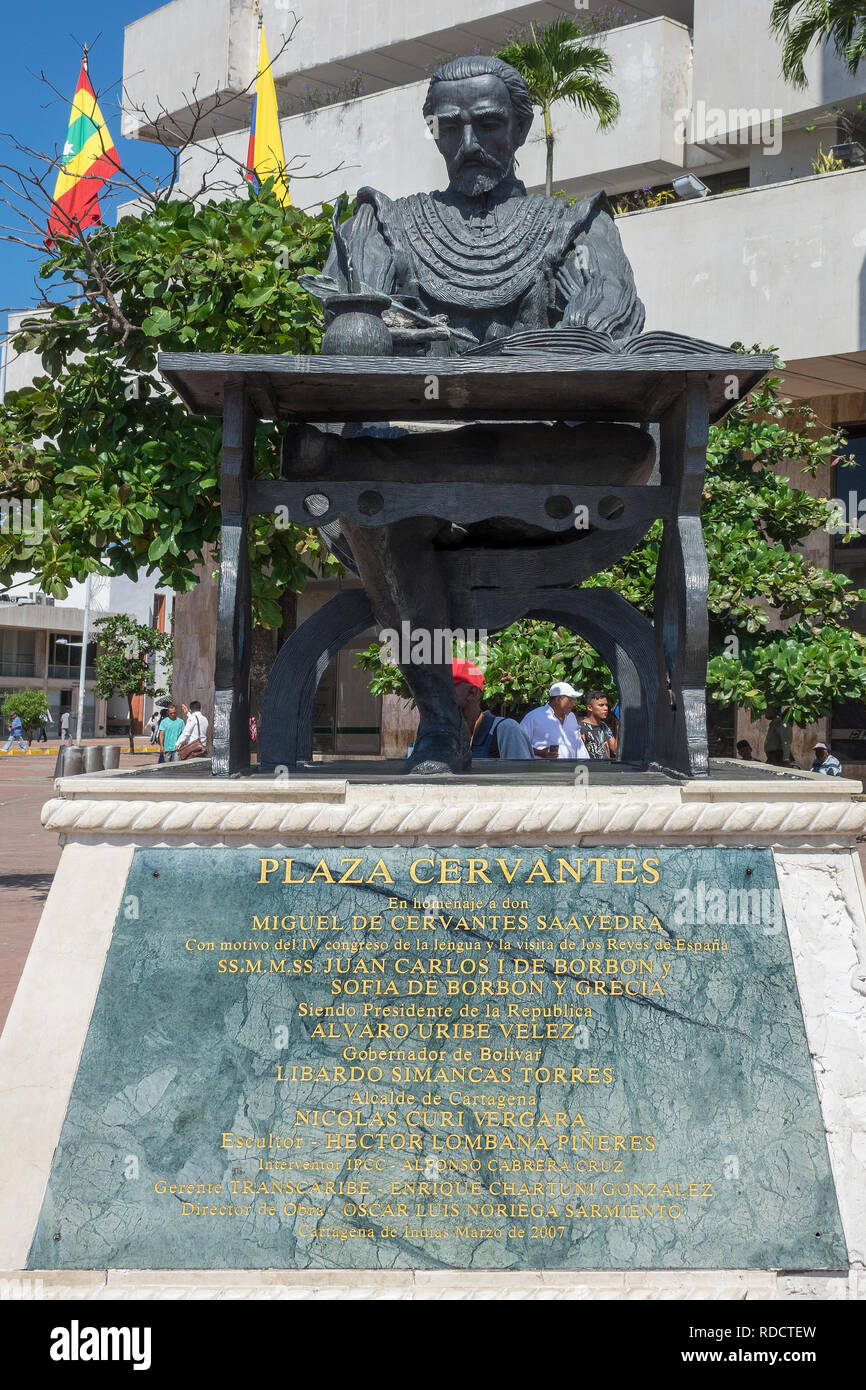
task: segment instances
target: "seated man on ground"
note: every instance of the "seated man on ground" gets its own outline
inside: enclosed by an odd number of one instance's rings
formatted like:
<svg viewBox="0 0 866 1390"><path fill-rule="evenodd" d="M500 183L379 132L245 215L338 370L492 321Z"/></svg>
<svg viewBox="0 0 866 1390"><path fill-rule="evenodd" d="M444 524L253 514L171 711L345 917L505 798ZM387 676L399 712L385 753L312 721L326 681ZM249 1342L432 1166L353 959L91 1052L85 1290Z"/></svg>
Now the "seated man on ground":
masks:
<svg viewBox="0 0 866 1390"><path fill-rule="evenodd" d="M827 744L819 741L814 747L814 759L811 766L810 771L832 776L842 776L842 771L841 763L831 752Z"/></svg>

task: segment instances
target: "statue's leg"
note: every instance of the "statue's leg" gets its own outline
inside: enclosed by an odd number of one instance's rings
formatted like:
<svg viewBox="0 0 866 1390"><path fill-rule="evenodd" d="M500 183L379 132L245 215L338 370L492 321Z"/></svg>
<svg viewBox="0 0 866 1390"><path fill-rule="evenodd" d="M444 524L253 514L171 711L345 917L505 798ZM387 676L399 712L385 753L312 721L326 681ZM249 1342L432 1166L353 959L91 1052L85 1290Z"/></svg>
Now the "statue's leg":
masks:
<svg viewBox="0 0 866 1390"><path fill-rule="evenodd" d="M708 568L700 512L705 473L709 415L708 388L704 382L692 381L661 421L661 483L675 488L676 502L674 515L665 519L654 590L654 622L658 677L658 692L655 715L654 761L693 777L708 775L708 759L705 694L708 644Z"/></svg>
<svg viewBox="0 0 866 1390"><path fill-rule="evenodd" d="M471 765L467 727L455 701L450 655L441 636L449 630L448 594L432 541L442 524L435 518L413 518L382 527L365 527L341 518L341 529L350 547L380 629L391 629L401 636L407 622L412 636L410 651L445 658L439 661L412 660L400 665L419 711L419 727L411 762L414 771L467 771Z"/></svg>

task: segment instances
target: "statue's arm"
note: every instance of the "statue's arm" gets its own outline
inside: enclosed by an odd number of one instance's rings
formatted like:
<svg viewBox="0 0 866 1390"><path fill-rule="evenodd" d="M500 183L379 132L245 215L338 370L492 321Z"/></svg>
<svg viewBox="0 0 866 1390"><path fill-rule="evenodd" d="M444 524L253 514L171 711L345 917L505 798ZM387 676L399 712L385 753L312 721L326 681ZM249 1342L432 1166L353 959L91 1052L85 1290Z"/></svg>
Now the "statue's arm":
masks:
<svg viewBox="0 0 866 1390"><path fill-rule="evenodd" d="M361 203L354 215L341 224L340 229L348 254L363 286L374 291L387 294L394 293L396 277L393 255L380 230L374 207L368 203ZM322 275L336 281L343 293L349 290L345 265L334 242Z"/></svg>
<svg viewBox="0 0 866 1390"><path fill-rule="evenodd" d="M562 311L562 325L568 327L582 326L609 333L613 338L627 338L640 334L644 325L645 311L636 289L632 270L626 255L606 197L602 193L587 201L578 220L579 229L557 273L557 299Z"/></svg>

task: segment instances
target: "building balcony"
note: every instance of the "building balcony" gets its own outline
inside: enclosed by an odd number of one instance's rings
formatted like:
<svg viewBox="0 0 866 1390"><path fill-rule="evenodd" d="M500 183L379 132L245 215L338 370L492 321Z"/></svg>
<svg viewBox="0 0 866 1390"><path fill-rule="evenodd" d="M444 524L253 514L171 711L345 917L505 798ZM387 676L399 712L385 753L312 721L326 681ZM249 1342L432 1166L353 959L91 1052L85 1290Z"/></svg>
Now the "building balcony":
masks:
<svg viewBox="0 0 866 1390"><path fill-rule="evenodd" d="M49 663L47 669L47 677L51 680L66 680L78 683L80 667L61 664L53 664ZM95 682L95 667L88 664L85 668L85 682Z"/></svg>
<svg viewBox="0 0 866 1390"><path fill-rule="evenodd" d="M823 109L840 104L855 104L866 92L866 65L852 76L830 46L813 47L804 62L808 83L803 91L790 85L781 77L781 43L769 30L770 4L757 4L752 0L694 0L694 97L713 110L730 113L730 129L735 136L743 113L757 106L778 110L781 116L798 126Z"/></svg>
<svg viewBox="0 0 866 1390"><path fill-rule="evenodd" d="M36 676L36 666L34 661L25 659L18 660L12 659L2 659L0 663L0 678L7 677L23 678Z"/></svg>
<svg viewBox="0 0 866 1390"><path fill-rule="evenodd" d="M615 193L646 183L666 182L684 169L683 123L675 118L691 102L691 41L686 27L663 17L611 31L601 37L613 60L612 85L621 99L622 115L612 130L598 131L594 120L563 104L554 109L555 149L555 187L577 196L603 186ZM426 80L284 119L281 128L287 162L295 156L305 158L304 177L293 185L294 200L307 207L333 200L339 193L369 184L394 197L444 186L444 164L421 114L427 86ZM180 186L192 193L207 175L215 187L234 183L239 190L248 134L242 131L219 141L227 157L213 170L214 154L210 149L190 150L184 160ZM544 190L546 151L541 117L537 113L527 141L519 153L519 175L531 190Z"/></svg>
<svg viewBox="0 0 866 1390"><path fill-rule="evenodd" d="M805 397L866 390L866 168L862 168L757 187L719 196L668 205L618 218L617 225L634 270L638 290L647 307L647 329L667 328L726 345L736 341L776 348L787 367L786 386L791 394Z"/></svg>
<svg viewBox="0 0 866 1390"><path fill-rule="evenodd" d="M539 0L520 6L508 0L442 0L432 11L425 0L392 0L360 6L347 0L320 0L303 15L294 36L281 53L282 37L290 32L294 16L284 0L261 0L280 110L287 115L423 83L434 66L456 54L494 51L516 30L576 13L567 0ZM704 113L696 126L692 166L726 162L725 144L736 146L763 112L778 112L792 135L825 109L843 105L853 111L866 92L866 67L852 77L830 47L816 47L806 58L808 85L802 92L783 81L780 71L780 43L769 31L769 6L746 0L637 0L622 10L648 24L663 18L693 30L695 110ZM248 129L257 61L256 17L252 0L174 0L125 28L123 135L135 138L178 140L195 122L199 139ZM615 80L624 75L623 102L640 132L655 122L655 81L645 86L615 66ZM766 166L752 182L790 177L777 161ZM708 113L716 134L709 144L701 138ZM595 10L614 10L599 0L590 0L585 19Z"/></svg>
<svg viewBox="0 0 866 1390"><path fill-rule="evenodd" d="M280 53L282 36L291 32L292 15L284 0L260 0L280 108L287 113L340 100L350 92L367 95L423 81L434 66L456 55L496 51L514 30L566 16L575 17L575 5L567 0L540 0L516 6L512 0L442 0L432 9L425 0L392 0L360 5L349 0L319 0L304 13L291 43ZM222 134L248 126L251 107L250 85L257 69L257 29L252 0L175 0L125 28L123 135L154 140L157 112L163 128L188 129L196 98L220 98L207 133ZM625 9L644 18L663 16L691 24L695 0L641 0ZM591 0L591 9L605 8L600 0Z"/></svg>

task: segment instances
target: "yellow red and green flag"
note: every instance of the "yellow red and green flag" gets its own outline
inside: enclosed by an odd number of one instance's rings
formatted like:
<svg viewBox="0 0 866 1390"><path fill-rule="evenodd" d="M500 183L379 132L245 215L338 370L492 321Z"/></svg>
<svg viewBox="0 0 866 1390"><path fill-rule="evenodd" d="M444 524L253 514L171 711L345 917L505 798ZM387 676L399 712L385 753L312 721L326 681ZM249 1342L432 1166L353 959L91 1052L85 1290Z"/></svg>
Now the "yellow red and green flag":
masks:
<svg viewBox="0 0 866 1390"><path fill-rule="evenodd" d="M247 178L256 188L268 179L273 179L275 193L282 206L290 205L288 179L281 136L276 91L263 26L260 21L258 67L247 160Z"/></svg>
<svg viewBox="0 0 866 1390"><path fill-rule="evenodd" d="M52 246L57 237L73 237L77 230L101 224L102 220L98 196L104 184L120 166L116 149L101 112L89 78L86 57L83 61L71 109L68 130L49 215L46 245Z"/></svg>

